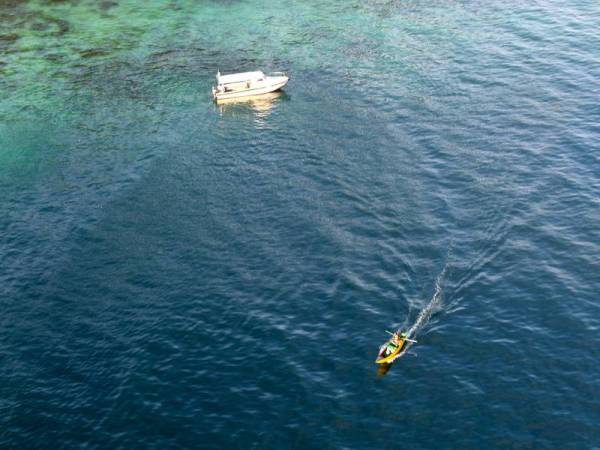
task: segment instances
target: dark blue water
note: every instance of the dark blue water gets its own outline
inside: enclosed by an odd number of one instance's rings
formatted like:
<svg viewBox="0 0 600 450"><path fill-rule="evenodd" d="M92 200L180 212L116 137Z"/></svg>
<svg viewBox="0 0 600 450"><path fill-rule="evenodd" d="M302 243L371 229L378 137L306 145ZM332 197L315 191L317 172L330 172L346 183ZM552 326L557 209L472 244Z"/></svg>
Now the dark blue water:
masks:
<svg viewBox="0 0 600 450"><path fill-rule="evenodd" d="M4 2L0 24L0 448L342 448L355 449L510 448L599 449L600 267L600 6L592 1L514 3L345 1L217 2ZM292 78L283 95L239 104L213 105L209 93L217 71L262 70L288 70ZM418 342L382 378L373 361L387 329L412 329Z"/></svg>

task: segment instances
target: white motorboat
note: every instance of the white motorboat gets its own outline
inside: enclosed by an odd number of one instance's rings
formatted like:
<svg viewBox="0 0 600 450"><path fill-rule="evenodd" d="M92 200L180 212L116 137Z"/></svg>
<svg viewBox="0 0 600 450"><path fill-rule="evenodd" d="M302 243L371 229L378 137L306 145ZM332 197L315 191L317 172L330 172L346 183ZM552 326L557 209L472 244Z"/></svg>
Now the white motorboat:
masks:
<svg viewBox="0 0 600 450"><path fill-rule="evenodd" d="M213 97L215 101L250 96L255 96L277 91L287 84L289 78L284 72L277 72L267 75L260 71L248 72L224 75L217 73L217 86L212 88Z"/></svg>

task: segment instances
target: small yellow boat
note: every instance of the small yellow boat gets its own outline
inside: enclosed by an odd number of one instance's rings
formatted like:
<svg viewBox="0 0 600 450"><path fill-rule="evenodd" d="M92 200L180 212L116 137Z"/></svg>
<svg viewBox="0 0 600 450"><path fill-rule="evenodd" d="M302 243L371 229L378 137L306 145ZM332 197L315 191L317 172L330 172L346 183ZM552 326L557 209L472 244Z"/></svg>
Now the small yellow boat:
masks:
<svg viewBox="0 0 600 450"><path fill-rule="evenodd" d="M408 340L407 333L397 333L389 334L393 334L389 341L388 341L380 347L378 355L375 361L376 364L391 364L400 354L405 347L406 342L417 342L409 338Z"/></svg>

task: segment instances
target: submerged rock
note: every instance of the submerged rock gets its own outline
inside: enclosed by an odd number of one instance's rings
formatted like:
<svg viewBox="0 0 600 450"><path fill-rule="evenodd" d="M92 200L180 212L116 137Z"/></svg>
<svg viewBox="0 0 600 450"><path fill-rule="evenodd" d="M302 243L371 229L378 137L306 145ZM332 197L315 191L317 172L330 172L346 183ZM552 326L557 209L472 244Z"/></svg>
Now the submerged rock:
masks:
<svg viewBox="0 0 600 450"><path fill-rule="evenodd" d="M99 6L100 10L105 11L106 11L118 5L118 3L114 1L108 0L103 0L105 1L101 1L98 6Z"/></svg>
<svg viewBox="0 0 600 450"><path fill-rule="evenodd" d="M43 31L48 29L49 25L47 22L36 22L38 21L34 22L30 25L30 29L34 30L35 31Z"/></svg>
<svg viewBox="0 0 600 450"><path fill-rule="evenodd" d="M20 37L16 34L13 33L11 34L0 35L0 41L9 42L13 42L15 41Z"/></svg>
<svg viewBox="0 0 600 450"><path fill-rule="evenodd" d="M0 7L11 7L26 3L26 0L0 0Z"/></svg>
<svg viewBox="0 0 600 450"><path fill-rule="evenodd" d="M55 35L60 36L64 34L69 31L70 27L68 22L66 20L62 19L51 19L58 27L59 28L57 32L53 33Z"/></svg>
<svg viewBox="0 0 600 450"><path fill-rule="evenodd" d="M110 54L110 51L100 48L93 48L95 49L91 49L85 50L80 52L80 56L83 58L89 58L101 56L105 56Z"/></svg>

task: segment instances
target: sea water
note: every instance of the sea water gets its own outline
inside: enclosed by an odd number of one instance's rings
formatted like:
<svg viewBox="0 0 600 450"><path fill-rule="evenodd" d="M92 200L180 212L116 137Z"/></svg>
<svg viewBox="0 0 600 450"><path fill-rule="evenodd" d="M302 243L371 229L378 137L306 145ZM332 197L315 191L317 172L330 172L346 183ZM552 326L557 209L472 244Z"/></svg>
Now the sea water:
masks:
<svg viewBox="0 0 600 450"><path fill-rule="evenodd" d="M333 1L27 1L11 0L0 3L0 446L4 448L182 448L271 449L599 448L600 272L600 4L595 1ZM239 104L214 105L209 93L217 72L285 70L292 78L282 94ZM382 378L373 363L387 329L410 329L418 341Z"/></svg>

